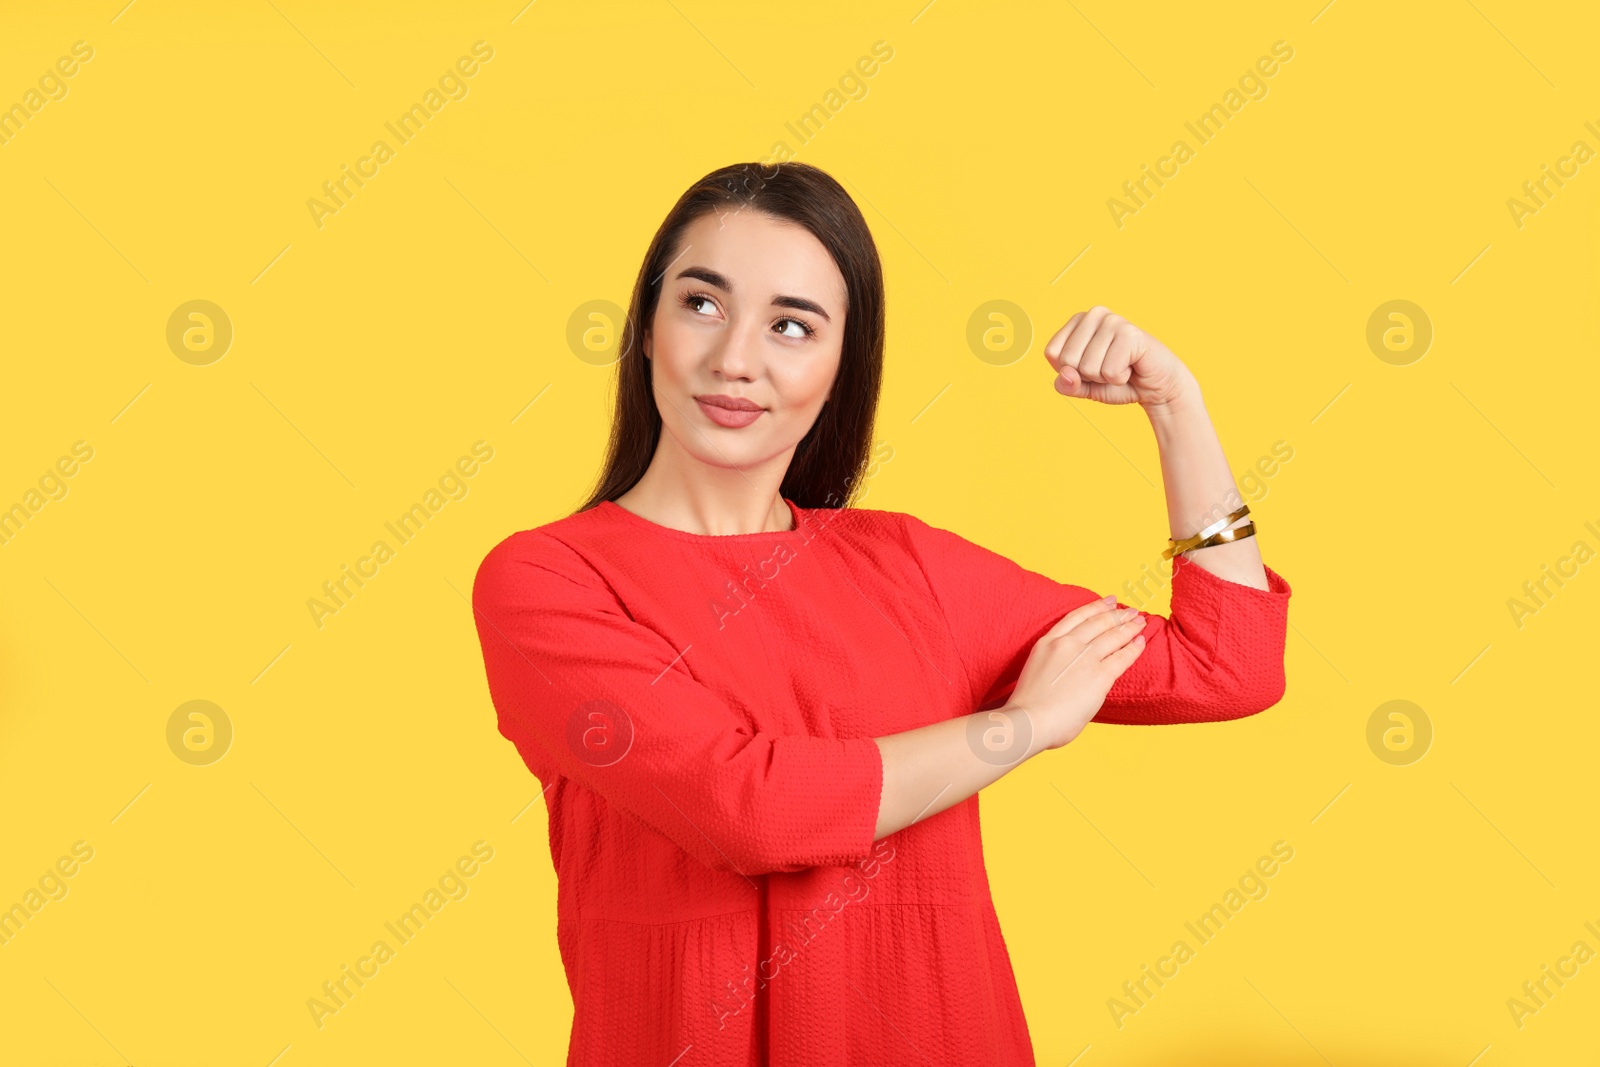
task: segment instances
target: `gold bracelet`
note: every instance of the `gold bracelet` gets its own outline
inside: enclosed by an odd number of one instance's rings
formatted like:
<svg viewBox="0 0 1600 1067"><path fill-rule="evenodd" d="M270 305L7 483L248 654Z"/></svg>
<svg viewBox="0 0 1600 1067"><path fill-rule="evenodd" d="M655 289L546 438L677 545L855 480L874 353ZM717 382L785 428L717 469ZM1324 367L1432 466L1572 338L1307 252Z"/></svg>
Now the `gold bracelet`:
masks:
<svg viewBox="0 0 1600 1067"><path fill-rule="evenodd" d="M1255 528L1253 522L1248 522L1242 526L1224 530L1206 539L1187 551L1191 551L1219 544L1226 543L1254 536Z"/></svg>
<svg viewBox="0 0 1600 1067"><path fill-rule="evenodd" d="M1167 559L1200 546L1202 542L1223 530L1239 519L1249 514L1249 507L1247 503L1232 513L1195 534L1180 541L1168 538L1169 547L1163 553L1162 558Z"/></svg>

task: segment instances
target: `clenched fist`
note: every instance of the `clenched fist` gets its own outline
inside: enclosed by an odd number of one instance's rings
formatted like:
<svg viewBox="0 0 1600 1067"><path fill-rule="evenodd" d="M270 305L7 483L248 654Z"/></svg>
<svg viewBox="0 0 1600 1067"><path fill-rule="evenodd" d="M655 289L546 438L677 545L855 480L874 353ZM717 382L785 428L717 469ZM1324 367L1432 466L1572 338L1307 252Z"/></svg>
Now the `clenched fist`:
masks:
<svg viewBox="0 0 1600 1067"><path fill-rule="evenodd" d="M1195 383L1192 373L1163 343L1102 305L1074 314L1049 340L1043 354L1057 372L1055 388L1062 395L1116 405L1137 403L1149 410L1167 404L1183 395Z"/></svg>

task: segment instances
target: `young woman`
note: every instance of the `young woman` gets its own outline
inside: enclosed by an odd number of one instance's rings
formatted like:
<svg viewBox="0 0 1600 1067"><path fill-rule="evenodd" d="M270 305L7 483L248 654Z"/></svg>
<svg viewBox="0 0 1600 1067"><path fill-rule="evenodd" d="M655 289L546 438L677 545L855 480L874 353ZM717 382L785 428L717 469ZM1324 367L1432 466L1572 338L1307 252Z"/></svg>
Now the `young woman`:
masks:
<svg viewBox="0 0 1600 1067"><path fill-rule="evenodd" d="M558 891L556 936L574 1003L569 1065L1033 1064L1033 1051L984 869L977 792L1028 759L1071 742L1088 723L1163 724L1235 719L1264 710L1281 699L1288 584L1263 564L1248 527L1233 528L1239 496L1193 375L1161 343L1101 307L1073 315L1044 349L1063 396L1143 408L1159 445L1175 552L1170 617L1140 613L1039 573L908 514L847 506L868 465L884 345L883 287L877 249L857 207L834 179L806 164L720 168L694 184L669 212L646 253L628 309L608 456L592 498L576 513L507 537L485 556L474 583L473 606L499 729L543 784Z"/></svg>

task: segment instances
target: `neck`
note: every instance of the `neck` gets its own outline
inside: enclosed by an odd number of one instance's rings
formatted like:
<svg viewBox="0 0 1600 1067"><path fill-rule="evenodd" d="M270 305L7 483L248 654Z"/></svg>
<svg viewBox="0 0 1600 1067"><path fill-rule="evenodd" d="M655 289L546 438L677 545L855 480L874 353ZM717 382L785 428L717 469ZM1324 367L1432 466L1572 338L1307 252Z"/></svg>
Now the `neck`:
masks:
<svg viewBox="0 0 1600 1067"><path fill-rule="evenodd" d="M789 455L776 456L773 461L751 468L713 467L686 456L686 462L673 462L664 439L648 469L636 484L615 500L617 504L659 525L696 534L719 536L792 530L794 520L780 493L782 477L787 470Z"/></svg>

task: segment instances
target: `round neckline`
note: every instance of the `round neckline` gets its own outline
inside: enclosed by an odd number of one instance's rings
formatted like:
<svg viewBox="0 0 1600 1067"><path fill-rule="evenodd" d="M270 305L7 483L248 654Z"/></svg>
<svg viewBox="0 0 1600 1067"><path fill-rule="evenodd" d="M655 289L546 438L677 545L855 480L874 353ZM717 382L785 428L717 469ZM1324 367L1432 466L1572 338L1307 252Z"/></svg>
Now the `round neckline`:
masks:
<svg viewBox="0 0 1600 1067"><path fill-rule="evenodd" d="M597 507L617 516L630 524L658 535L685 541L703 543L740 543L763 539L775 539L788 540L804 537L806 523L800 508L789 498L781 497L791 513L795 525L791 530L785 530L721 535L701 534L664 526L635 513L611 500L601 501Z"/></svg>

